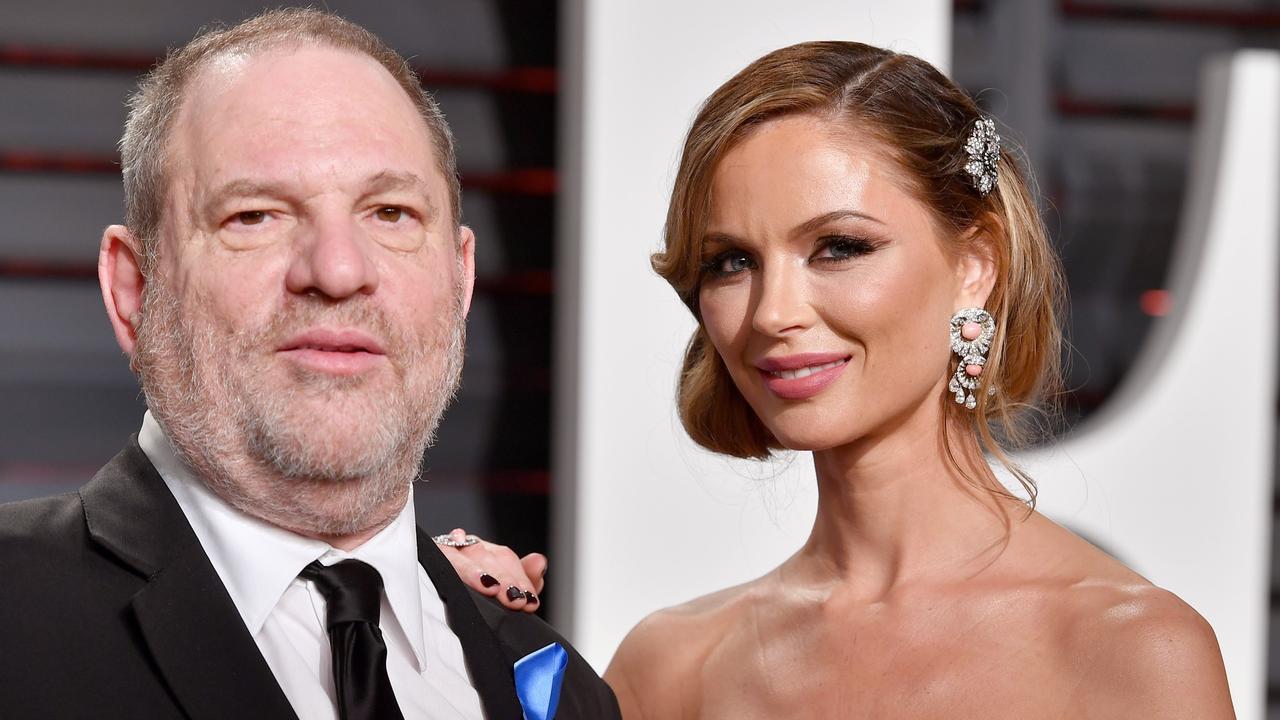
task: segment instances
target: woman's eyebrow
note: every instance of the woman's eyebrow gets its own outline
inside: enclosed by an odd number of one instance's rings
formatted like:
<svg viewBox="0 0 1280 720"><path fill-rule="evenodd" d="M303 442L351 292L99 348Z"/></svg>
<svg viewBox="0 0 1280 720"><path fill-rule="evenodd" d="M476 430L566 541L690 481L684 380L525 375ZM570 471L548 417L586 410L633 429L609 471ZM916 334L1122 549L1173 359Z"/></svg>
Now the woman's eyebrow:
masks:
<svg viewBox="0 0 1280 720"><path fill-rule="evenodd" d="M736 237L726 233L718 232L712 232L704 235L702 239L703 246L712 245L718 246L739 244L741 241Z"/></svg>
<svg viewBox="0 0 1280 720"><path fill-rule="evenodd" d="M700 246L700 251L703 256L711 255L726 248L742 248L750 245L750 242L732 234L721 232L710 232L703 235Z"/></svg>
<svg viewBox="0 0 1280 720"><path fill-rule="evenodd" d="M881 225L885 224L882 220L862 212L850 209L839 209L816 216L796 226L790 233L791 237L807 234L815 231L827 224L841 219L854 218L866 220Z"/></svg>

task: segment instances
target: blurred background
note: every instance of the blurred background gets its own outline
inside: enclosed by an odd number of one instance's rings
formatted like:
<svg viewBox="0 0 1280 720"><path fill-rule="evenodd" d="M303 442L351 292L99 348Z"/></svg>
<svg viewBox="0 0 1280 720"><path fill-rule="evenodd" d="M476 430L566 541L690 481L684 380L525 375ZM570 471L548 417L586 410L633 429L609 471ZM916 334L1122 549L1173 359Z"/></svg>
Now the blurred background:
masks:
<svg viewBox="0 0 1280 720"><path fill-rule="evenodd" d="M1207 59L1241 48L1280 48L1280 3L1273 0L1029 0L964 0L954 3L952 76L1006 125L1006 133L1024 145L1044 197L1046 222L1058 244L1070 286L1070 351L1063 423L1068 428L1101 406L1124 377L1144 343L1152 319L1168 313L1173 301L1165 287L1185 189L1201 72Z"/></svg>
<svg viewBox="0 0 1280 720"><path fill-rule="evenodd" d="M590 139L575 118L593 69L571 41L584 33L582 3L523 0L329 0L325 6L371 29L408 57L439 101L457 136L464 187L463 218L478 233L478 290L469 323L467 363L461 395L444 420L418 500L419 522L440 532L459 524L527 552L573 543L565 510L553 511L555 493L577 493L573 480L552 478L573 450L557 449L557 434L578 433L573 392L556 384L577 368L553 367L577 289L558 285L580 261L563 237L582 231L563 177ZM1167 284L1186 189L1201 69L1209 57L1245 47L1280 48L1280 2L1268 0L959 0L943 8L946 56L938 61L1023 145L1044 197L1045 218L1064 260L1070 291L1068 389L1060 431L1067 432L1104 407L1134 364L1153 325L1177 302ZM166 48L187 41L200 26L216 20L232 23L276 4L244 0L0 1L0 294L0 502L74 490L118 450L140 423L144 405L103 315L96 279L96 248L103 226L123 218L116 143L123 124L126 94ZM570 606L575 562L564 554L553 558L545 606ZM1280 718L1280 641L1270 641L1269 717ZM659 240L652 231L634 256L641 259ZM612 238L594 234L581 238L584 249ZM831 37L859 37L857 29L831 28ZM681 108L678 125L687 126L691 112ZM646 229L660 224L658 215L643 218ZM715 85L702 83L695 93L704 97ZM674 163L675 142L661 163ZM672 383L674 367L659 370Z"/></svg>

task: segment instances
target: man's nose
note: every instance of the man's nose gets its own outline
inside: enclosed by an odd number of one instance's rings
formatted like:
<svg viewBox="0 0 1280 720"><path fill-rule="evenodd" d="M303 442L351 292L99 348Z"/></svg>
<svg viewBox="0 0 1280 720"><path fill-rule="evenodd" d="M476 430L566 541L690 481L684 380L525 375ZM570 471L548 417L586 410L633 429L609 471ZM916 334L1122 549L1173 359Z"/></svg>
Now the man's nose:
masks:
<svg viewBox="0 0 1280 720"><path fill-rule="evenodd" d="M286 279L287 289L296 294L319 293L332 299L341 299L360 294L371 294L376 291L379 281L378 269L370 253L372 247L368 239L364 237L355 218L348 216L317 217L303 226L301 236L294 241L294 254Z"/></svg>

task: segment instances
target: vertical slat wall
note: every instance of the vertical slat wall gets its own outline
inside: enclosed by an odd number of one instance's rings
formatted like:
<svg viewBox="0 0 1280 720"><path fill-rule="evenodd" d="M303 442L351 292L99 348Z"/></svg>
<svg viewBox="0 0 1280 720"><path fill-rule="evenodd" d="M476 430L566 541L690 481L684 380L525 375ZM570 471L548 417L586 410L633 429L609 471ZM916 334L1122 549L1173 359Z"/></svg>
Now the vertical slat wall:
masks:
<svg viewBox="0 0 1280 720"><path fill-rule="evenodd" d="M0 10L0 200L0 367L0 502L78 488L137 429L143 408L135 382L115 344L102 309L93 268L102 227L123 219L116 144L125 115L124 99L139 77L167 47L179 45L212 20L232 23L277 3L225 0L190 3L132 0L103 3L51 0L38 3L9 3ZM554 228L557 4L511 0L401 0L373 3L331 0L325 6L373 30L411 60L446 112L457 137L464 184L464 220L478 232L478 294L468 326L468 356L461 395L441 426L438 445L428 453L428 483L417 492L420 519L430 528L464 525L527 550L546 548L549 480L551 308Z"/></svg>

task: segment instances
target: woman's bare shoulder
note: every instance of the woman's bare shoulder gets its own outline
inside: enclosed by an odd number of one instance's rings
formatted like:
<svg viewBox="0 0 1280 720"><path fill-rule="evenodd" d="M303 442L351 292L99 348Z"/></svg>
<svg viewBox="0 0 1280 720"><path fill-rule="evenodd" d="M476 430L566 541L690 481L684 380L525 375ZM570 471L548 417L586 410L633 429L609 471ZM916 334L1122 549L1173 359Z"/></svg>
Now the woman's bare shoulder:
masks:
<svg viewBox="0 0 1280 720"><path fill-rule="evenodd" d="M1207 621L1174 593L1161 589L1111 556L1056 524L1057 532L1046 540L1061 562L1048 571L1061 592L1053 592L1052 611L1064 648L1087 680L1080 685L1087 704L1108 715L1123 716L1130 711L1135 715L1166 718L1233 718L1222 657L1215 635Z"/></svg>
<svg viewBox="0 0 1280 720"><path fill-rule="evenodd" d="M1147 717L1202 719L1234 718L1222 657L1215 634L1206 620L1176 595L1146 582L1127 586L1102 584L1078 587L1069 616L1071 624L1071 642L1075 656L1083 662L1090 705L1110 714L1137 713Z"/></svg>
<svg viewBox="0 0 1280 720"><path fill-rule="evenodd" d="M698 714L696 705L699 694L697 669L719 641L735 624L740 612L752 602L752 598L762 592L760 580L722 590L652 613L635 626L622 641L604 676L618 698L623 714L627 719L692 717Z"/></svg>

